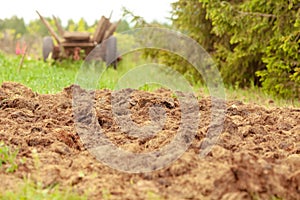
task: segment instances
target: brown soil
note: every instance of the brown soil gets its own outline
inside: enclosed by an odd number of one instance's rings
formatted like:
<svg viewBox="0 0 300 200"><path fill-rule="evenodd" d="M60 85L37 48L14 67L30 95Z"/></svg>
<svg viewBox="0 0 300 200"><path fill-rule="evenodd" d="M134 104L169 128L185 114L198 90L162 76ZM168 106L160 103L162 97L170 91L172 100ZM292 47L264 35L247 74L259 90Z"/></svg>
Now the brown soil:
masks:
<svg viewBox="0 0 300 200"><path fill-rule="evenodd" d="M20 84L5 82L0 89L0 140L12 148L19 148L18 158L26 158L25 164L18 161L19 168L13 173L7 173L0 169L1 191L18 188L24 177L28 177L32 180L42 182L44 187L54 186L58 184L62 187L71 187L78 193L89 193L89 199L102 199L104 191L111 193L111 199L147 199L155 194L162 199L267 199L278 197L288 200L295 200L300 199L300 108L265 108L261 106L234 101L228 101L224 127L218 142L207 156L199 157L199 147L205 137L210 121L210 98L199 98L199 105L201 116L197 132L190 147L182 156L169 166L153 172L132 174L113 169L96 160L86 149L75 130L72 107L72 87L66 88L60 93L52 95L36 94L30 89ZM172 97L171 91L163 90L152 93L134 90L130 107L132 120L137 124L144 125L150 122L149 107L158 104L163 106L167 116L162 130L153 137L137 139L122 132L115 121L111 109L111 91L107 90L96 91L96 116L106 135L114 144L128 151L139 153L146 153L160 148L170 142L179 128L181 115L178 101Z"/></svg>

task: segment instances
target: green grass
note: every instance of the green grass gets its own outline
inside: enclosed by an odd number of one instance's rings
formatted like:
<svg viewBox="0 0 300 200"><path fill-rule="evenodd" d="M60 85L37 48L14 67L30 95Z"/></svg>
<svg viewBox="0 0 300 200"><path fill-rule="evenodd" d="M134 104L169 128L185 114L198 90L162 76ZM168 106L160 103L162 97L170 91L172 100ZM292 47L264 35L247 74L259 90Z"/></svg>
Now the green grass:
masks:
<svg viewBox="0 0 300 200"><path fill-rule="evenodd" d="M10 173L11 173L17 170L18 167L17 160L16 156L17 158L18 151L16 150L12 150L11 148L4 144L4 142L0 141L0 170L3 171Z"/></svg>
<svg viewBox="0 0 300 200"><path fill-rule="evenodd" d="M18 56L8 56L0 52L0 84L5 81L12 81L21 83L29 87L36 92L46 94L53 94L62 91L64 87L67 87L75 83L76 77L83 62L84 61L77 61L77 62L66 60L60 62L52 63L35 60L31 60L25 59L24 63L20 71L18 73L18 68L21 58ZM240 100L247 103L255 103L269 107L271 106L288 107L300 107L300 103L299 100L289 100L272 97L264 92L259 88L252 86L251 88L243 89L237 88L233 86L226 87L226 98L229 100ZM123 56L122 62L118 66L118 70L114 70L113 68L107 68L104 72L99 82L98 89L114 89L116 83L124 74L133 68L142 64L147 63L144 59L140 59L139 54L137 54ZM200 89L202 94L209 95L209 92L202 85L194 85L194 89L197 94ZM142 90L151 91L157 89L157 85L145 85L139 88Z"/></svg>
<svg viewBox="0 0 300 200"><path fill-rule="evenodd" d="M44 188L41 184L33 182L33 181L25 179L23 183L21 183L17 190L13 191L14 190L7 191L3 193L0 193L0 200L87 200L88 198L84 195L80 195L71 190L71 186L70 188L62 189L57 185L53 187Z"/></svg>
<svg viewBox="0 0 300 200"><path fill-rule="evenodd" d="M44 188L40 182L35 182L28 178L24 178L22 183L17 186L15 190L8 190L4 192L0 192L0 200L86 200L88 195L79 195L72 191L71 187L62 189L59 185ZM17 170L18 166L17 161L17 157L18 151L12 149L1 141L0 144L0 172L13 173ZM35 156L35 167L39 167L39 162L38 157ZM20 159L21 164L22 163L24 159Z"/></svg>
<svg viewBox="0 0 300 200"><path fill-rule="evenodd" d="M21 57L19 56L9 56L4 54L0 52L0 84L5 81L9 81L18 82L30 87L33 91L44 94L51 94L59 92L65 87L67 87L75 83L76 77L83 62L84 61L76 61L64 60L61 62L44 62L40 60L31 60L25 59L22 68L18 70ZM119 78L129 70L134 67L136 63L132 63L130 57L125 57L118 67L118 70L114 70L111 66L105 70L97 88L100 89L106 88L109 89L113 89Z"/></svg>
<svg viewBox="0 0 300 200"><path fill-rule="evenodd" d="M35 91L41 93L55 93L62 90L65 87L74 83L75 78L77 69L81 65L78 63L73 63L65 61L59 64L54 64L46 63L42 61L32 60L25 60L21 69L18 73L19 64L21 57L17 56L6 56L0 53L0 82L9 81L18 82L23 84L31 88Z"/></svg>
<svg viewBox="0 0 300 200"><path fill-rule="evenodd" d="M154 192L150 191L149 192L148 190L146 199L149 200L163 200L163 198L159 195Z"/></svg>
<svg viewBox="0 0 300 200"><path fill-rule="evenodd" d="M299 100L293 99L285 99L277 97L272 96L268 94L260 88L256 86L252 86L252 87L244 89L237 89L230 87L226 88L226 91L227 99L230 99L239 100L246 103L255 103L253 104L263 105L267 107L300 107L300 103Z"/></svg>
<svg viewBox="0 0 300 200"><path fill-rule="evenodd" d="M253 104L262 105L268 108L273 107L300 107L300 103L299 100L293 99L285 99L277 97L272 96L268 94L260 88L256 86L250 86L252 87L241 89L243 88L236 88L231 86L227 86L226 88L225 86L225 92L226 100L238 100L243 102L244 103L249 103ZM208 89L204 86L200 85L197 85L193 87L196 93L196 94L200 94L200 96L205 95L209 95L209 93Z"/></svg>

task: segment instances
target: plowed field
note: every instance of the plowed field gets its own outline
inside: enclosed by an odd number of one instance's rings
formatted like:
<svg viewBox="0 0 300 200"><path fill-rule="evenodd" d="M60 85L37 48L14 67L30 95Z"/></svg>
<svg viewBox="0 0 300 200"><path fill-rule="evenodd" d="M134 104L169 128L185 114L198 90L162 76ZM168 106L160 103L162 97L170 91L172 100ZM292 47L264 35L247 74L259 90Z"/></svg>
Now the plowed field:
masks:
<svg viewBox="0 0 300 200"><path fill-rule="evenodd" d="M207 156L203 157L199 156L199 148L206 135L210 121L210 112L211 102L209 97L199 97L198 102L201 115L197 132L190 147L179 159L162 169L147 173L126 173L111 168L96 160L83 144L75 128L72 106L72 85L56 95L37 94L30 89L18 83L4 82L0 89L0 140L13 149L19 149L18 158L26 158L24 163L19 162L17 170L13 173L0 172L1 187L2 191L18 189L18 185L26 177L42 183L44 187L50 187L57 184L61 187L71 187L78 193L88 193L90 199L103 199L104 192L110 192L110 199L150 199L154 196L160 199L255 199L272 199L300 200L300 108L266 108L262 106L251 104L245 104L239 101L226 101L226 115L223 129L218 141ZM95 92L95 106L97 121L113 144L123 149L137 153L154 151L169 143L175 135L180 125L180 105L170 91L162 89L155 92L133 91L130 105L131 117L134 122L141 125L147 124L151 120L149 116L149 108L154 105L161 105L167 115L161 131L153 137L139 138L132 137L121 131L112 115L111 90L100 90Z"/></svg>

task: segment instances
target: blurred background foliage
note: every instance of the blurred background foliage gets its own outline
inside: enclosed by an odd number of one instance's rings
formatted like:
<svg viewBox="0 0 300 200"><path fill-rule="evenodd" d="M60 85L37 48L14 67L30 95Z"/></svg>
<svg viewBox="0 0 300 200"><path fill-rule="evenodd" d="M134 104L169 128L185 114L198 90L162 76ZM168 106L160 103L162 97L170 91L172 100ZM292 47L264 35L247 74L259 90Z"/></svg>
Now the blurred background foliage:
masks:
<svg viewBox="0 0 300 200"><path fill-rule="evenodd" d="M222 75L224 82L227 86L242 87L261 87L270 94L286 98L300 98L300 50L299 46L300 30L300 2L296 0L231 0L227 1L215 0L179 0L171 5L173 9L171 14L172 28L181 31L194 39L207 50L216 62ZM201 76L184 60L176 55L171 55L165 52L151 50L147 50L145 54L150 57L155 57L160 61L175 68L186 75L194 82L201 81ZM136 23L138 27L142 23Z"/></svg>

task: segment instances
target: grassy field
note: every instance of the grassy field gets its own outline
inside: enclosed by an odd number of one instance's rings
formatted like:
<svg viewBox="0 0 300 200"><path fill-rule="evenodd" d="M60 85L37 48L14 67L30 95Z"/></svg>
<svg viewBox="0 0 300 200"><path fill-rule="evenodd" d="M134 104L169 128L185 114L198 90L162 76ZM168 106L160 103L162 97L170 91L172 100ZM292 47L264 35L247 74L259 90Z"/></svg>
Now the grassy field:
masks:
<svg viewBox="0 0 300 200"><path fill-rule="evenodd" d="M60 92L63 88L74 84L77 74L84 61L77 61L77 62L65 60L61 62L54 63L46 62L46 63L40 60L35 60L25 59L22 67L19 71L19 65L21 58L20 56L8 56L0 53L0 82L9 81L19 82L29 87L34 91L39 93L50 94ZM267 106L267 107L271 106L288 107L292 106L295 107L299 107L300 105L299 101L295 100L288 100L271 97L264 92L259 88L255 86L246 89L242 89L234 87L230 87L226 88L226 98L230 100L239 100L248 103L255 103ZM104 73L99 82L98 88L101 89L105 88L109 89L113 89L118 80L128 71L144 62L142 59L134 58L131 56L125 56L119 65L117 71L112 68L108 68ZM198 84L193 85L196 94L200 94L209 95L207 89ZM157 87L153 87L146 85L140 89L147 90L151 90Z"/></svg>
<svg viewBox="0 0 300 200"><path fill-rule="evenodd" d="M7 81L19 82L29 87L34 91L40 93L47 94L51 94L59 92L65 87L69 86L74 83L78 72L81 66L85 62L81 61L76 61L64 60L60 62L44 62L40 60L34 60L26 59L23 64L19 71L19 65L21 58L20 56L7 56L0 53L0 83ZM129 70L133 68L135 64L128 60L132 58L125 58L118 67L118 70L115 70L111 67L107 68L102 77L97 88L101 89L105 88L109 89L113 89L115 84L119 78Z"/></svg>

